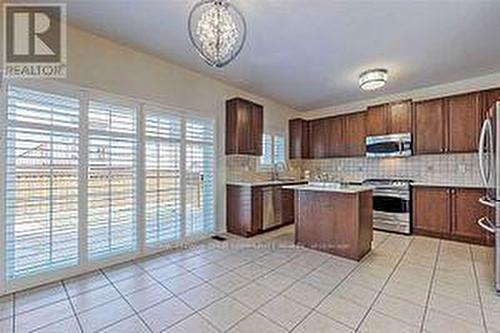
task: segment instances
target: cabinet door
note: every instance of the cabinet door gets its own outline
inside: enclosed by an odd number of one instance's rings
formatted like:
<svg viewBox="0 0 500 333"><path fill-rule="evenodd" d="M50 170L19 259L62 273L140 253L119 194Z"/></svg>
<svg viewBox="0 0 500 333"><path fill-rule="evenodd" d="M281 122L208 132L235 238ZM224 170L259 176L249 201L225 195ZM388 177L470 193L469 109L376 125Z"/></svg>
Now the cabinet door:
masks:
<svg viewBox="0 0 500 333"><path fill-rule="evenodd" d="M383 105L371 106L367 108L367 115L366 124L367 136L384 135L388 133L388 104L381 104Z"/></svg>
<svg viewBox="0 0 500 333"><path fill-rule="evenodd" d="M309 148L308 139L308 122L303 119L293 119L289 121L289 159L295 159L308 158L309 154L308 152Z"/></svg>
<svg viewBox="0 0 500 333"><path fill-rule="evenodd" d="M477 152L478 140L481 124L481 114L480 93L474 93L472 94L466 94L449 97L446 99L446 103L448 118L448 147L447 152Z"/></svg>
<svg viewBox="0 0 500 333"><path fill-rule="evenodd" d="M390 105L388 112L389 126L388 133L412 133L411 118L411 101L404 101L402 102L394 103Z"/></svg>
<svg viewBox="0 0 500 333"><path fill-rule="evenodd" d="M440 153L445 152L445 138L446 132L445 128L446 122L446 116L442 98L433 100L423 101L415 103L414 116L415 127L414 144L416 154Z"/></svg>
<svg viewBox="0 0 500 333"><path fill-rule="evenodd" d="M263 106L256 104L252 104L247 107L247 112L250 112L249 119L250 117L250 145L249 149L252 155L262 156L262 147L263 125Z"/></svg>
<svg viewBox="0 0 500 333"><path fill-rule="evenodd" d="M226 154L262 155L263 113L263 107L254 103L238 98L226 101Z"/></svg>
<svg viewBox="0 0 500 333"><path fill-rule="evenodd" d="M282 189L281 190L281 204L282 210L281 208L282 222L284 224L289 223L293 223L294 221L294 190Z"/></svg>
<svg viewBox="0 0 500 333"><path fill-rule="evenodd" d="M318 120L313 120L309 122L309 139L310 137L309 144L310 144L309 153L311 158L326 158L326 147L327 149L326 143L327 137L326 139L325 124L326 122L322 119L316 119Z"/></svg>
<svg viewBox="0 0 500 333"><path fill-rule="evenodd" d="M476 223L481 217L490 216L491 212L489 208L483 205L478 202L479 198L485 194L483 189L456 188L452 190L453 206L453 211L452 234L455 236L461 237L467 240L483 244L487 244L491 236Z"/></svg>
<svg viewBox="0 0 500 333"><path fill-rule="evenodd" d="M345 142L346 156L364 156L366 152L365 138L366 134L366 112L357 112L359 113L350 114L345 117Z"/></svg>
<svg viewBox="0 0 500 333"><path fill-rule="evenodd" d="M412 201L413 208L412 217L413 227L416 234L448 235L450 231L450 197L448 188L428 187L414 187Z"/></svg>
<svg viewBox="0 0 500 333"><path fill-rule="evenodd" d="M493 105L495 102L500 101L500 88L496 88L498 89L494 89L488 90L483 92L483 113L485 112L489 110ZM484 114L483 114L483 118L484 118Z"/></svg>
<svg viewBox="0 0 500 333"><path fill-rule="evenodd" d="M327 139L326 150L326 157L339 157L344 156L345 152L344 137L344 117L340 116L335 117L326 118L326 135Z"/></svg>

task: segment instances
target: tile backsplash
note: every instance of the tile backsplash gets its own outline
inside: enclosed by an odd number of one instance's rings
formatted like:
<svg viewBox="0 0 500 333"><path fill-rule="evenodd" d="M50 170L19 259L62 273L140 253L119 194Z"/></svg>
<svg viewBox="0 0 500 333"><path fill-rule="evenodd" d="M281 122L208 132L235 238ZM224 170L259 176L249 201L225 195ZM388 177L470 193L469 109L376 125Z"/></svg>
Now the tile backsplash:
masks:
<svg viewBox="0 0 500 333"><path fill-rule="evenodd" d="M339 180L358 181L368 178L402 178L411 179L417 182L457 185L480 185L479 164L477 153L467 153L464 154L421 155L404 158L368 158L364 157L350 158L341 158L306 160L289 160L290 176L301 177L307 169L312 177L322 173L326 173ZM271 173L258 169L258 157L236 155L226 156L226 172L228 181L255 181L269 179Z"/></svg>
<svg viewBox="0 0 500 333"><path fill-rule="evenodd" d="M439 184L476 185L480 185L479 164L477 154L473 153L461 154L425 155L414 156L406 158L367 158L363 157L355 158L342 158L315 160L304 160L302 163L302 171L308 170L314 175L324 172L331 174L335 177L356 181L368 178L400 178L411 179L417 182L426 182Z"/></svg>

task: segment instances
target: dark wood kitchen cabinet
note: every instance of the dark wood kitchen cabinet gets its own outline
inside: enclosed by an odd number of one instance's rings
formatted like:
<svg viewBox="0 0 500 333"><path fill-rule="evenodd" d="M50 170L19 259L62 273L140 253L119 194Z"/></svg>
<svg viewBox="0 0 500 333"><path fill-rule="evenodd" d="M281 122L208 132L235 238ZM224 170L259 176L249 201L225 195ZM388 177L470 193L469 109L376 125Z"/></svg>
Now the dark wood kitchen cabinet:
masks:
<svg viewBox="0 0 500 333"><path fill-rule="evenodd" d="M412 103L409 99L404 101L402 101L389 104L388 113L388 134L397 133L412 133Z"/></svg>
<svg viewBox="0 0 500 333"><path fill-rule="evenodd" d="M226 185L226 217L227 221L226 226L228 232L245 237L250 237L262 232L265 219L270 213L277 226L294 223L294 207L295 203L293 190L283 189L281 185L265 185L259 186L237 185ZM266 201L268 193L272 201L270 205ZM292 184L304 184L304 182L299 182ZM273 210L270 212L265 209Z"/></svg>
<svg viewBox="0 0 500 333"><path fill-rule="evenodd" d="M413 229L416 234L423 234L430 233L439 236L445 235L449 233L449 223L451 214L450 209L450 197L447 188L433 187L414 187L412 201L413 208L412 217L413 225Z"/></svg>
<svg viewBox="0 0 500 333"><path fill-rule="evenodd" d="M314 158L318 159L327 157L327 146L328 146L327 142L326 121L323 119L317 119L309 121L309 152L310 158Z"/></svg>
<svg viewBox="0 0 500 333"><path fill-rule="evenodd" d="M303 159L309 158L309 126L308 121L303 119L298 118L289 120L289 159Z"/></svg>
<svg viewBox="0 0 500 333"><path fill-rule="evenodd" d="M231 233L247 237L257 234L262 228L262 190L258 187L228 185L226 186L227 210L227 231Z"/></svg>
<svg viewBox="0 0 500 333"><path fill-rule="evenodd" d="M335 117L330 117L325 119L326 135L326 157L331 158L336 157L340 157L345 156L344 131L344 116L337 116Z"/></svg>
<svg viewBox="0 0 500 333"><path fill-rule="evenodd" d="M415 125L415 132L414 145L416 154L452 153L473 152L477 151L479 133L481 125L482 111L481 93L471 93L430 100L415 103L414 121Z"/></svg>
<svg viewBox="0 0 500 333"><path fill-rule="evenodd" d="M485 194L484 189L474 188L424 187L419 186L412 189L412 214L413 230L415 234L467 242L486 245L492 245L492 237L477 224L478 219L486 216L491 217L492 211L487 207L478 202L479 198Z"/></svg>
<svg viewBox="0 0 500 333"><path fill-rule="evenodd" d="M381 104L383 105L370 106L367 108L366 125L366 135L369 136L383 135L387 134L388 130L388 104Z"/></svg>
<svg viewBox="0 0 500 333"><path fill-rule="evenodd" d="M263 107L250 101L239 98L236 98L226 101L226 155L232 154L253 155L257 156L262 155L263 116Z"/></svg>
<svg viewBox="0 0 500 333"><path fill-rule="evenodd" d="M380 135L385 135L399 133L412 133L412 122L411 113L412 104L410 100L396 102L367 107L367 136Z"/></svg>
<svg viewBox="0 0 500 333"><path fill-rule="evenodd" d="M447 142L446 141L446 114L443 99L432 99L434 100L419 101L414 104L414 111L413 115L414 119L414 125L415 129L413 143L414 149L416 154L421 154L444 153Z"/></svg>
<svg viewBox="0 0 500 333"><path fill-rule="evenodd" d="M483 110L482 118L484 119L485 115L485 111L486 112L492 107L495 102L500 101L500 88L495 88L497 89L493 89L487 90L482 93L483 101L483 106L482 110Z"/></svg>
<svg viewBox="0 0 500 333"><path fill-rule="evenodd" d="M470 240L482 244L491 244L493 236L484 230L477 224L477 220L486 216L493 217L493 210L478 202L479 198L485 195L485 191L481 189L461 188L453 188L451 191L453 205L452 210L454 213L452 224L452 235L465 240Z"/></svg>
<svg viewBox="0 0 500 333"><path fill-rule="evenodd" d="M456 153L467 152L476 152L478 148L478 141L481 124L481 111L482 107L481 102L481 93L472 93L453 96L446 98L445 103L447 115L447 131L448 135L446 152Z"/></svg>
<svg viewBox="0 0 500 333"><path fill-rule="evenodd" d="M358 112L356 113L345 115L345 156L365 156L366 150L365 140L366 132L366 112Z"/></svg>

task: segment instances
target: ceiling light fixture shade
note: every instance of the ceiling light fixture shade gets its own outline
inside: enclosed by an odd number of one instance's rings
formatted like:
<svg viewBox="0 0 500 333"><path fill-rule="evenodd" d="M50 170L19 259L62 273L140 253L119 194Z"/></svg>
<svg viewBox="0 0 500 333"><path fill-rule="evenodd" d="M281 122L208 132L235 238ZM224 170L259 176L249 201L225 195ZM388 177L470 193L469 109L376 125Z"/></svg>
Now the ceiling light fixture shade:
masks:
<svg viewBox="0 0 500 333"><path fill-rule="evenodd" d="M368 70L360 74L359 79L359 87L363 90L367 90L369 91L378 89L382 87L386 84L388 77L388 71L385 69L371 69L373 70Z"/></svg>
<svg viewBox="0 0 500 333"><path fill-rule="evenodd" d="M212 67L222 67L228 64L238 56L244 46L246 38L246 23L244 18L240 11L231 3L227 0L202 0L193 6L189 14L188 23L189 36L192 43L201 57Z"/></svg>

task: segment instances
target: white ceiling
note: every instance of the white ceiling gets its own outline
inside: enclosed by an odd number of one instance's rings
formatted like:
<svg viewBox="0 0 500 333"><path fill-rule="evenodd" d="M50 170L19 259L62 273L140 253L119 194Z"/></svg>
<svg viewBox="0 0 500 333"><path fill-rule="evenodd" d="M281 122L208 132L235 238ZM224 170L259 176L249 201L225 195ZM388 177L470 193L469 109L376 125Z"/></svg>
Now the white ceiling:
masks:
<svg viewBox="0 0 500 333"><path fill-rule="evenodd" d="M269 97L302 111L360 100L463 79L500 71L500 1L481 1L469 0L455 1L415 0L383 1L286 0L232 0L246 16L248 27L248 40L239 58L223 69L211 69L198 57L188 39L186 23L189 10L196 0L65 0L68 4L68 21L81 28L227 82L260 95ZM370 93L360 91L357 85L357 76L361 71L374 67L383 67L389 70L389 83L383 90Z"/></svg>

